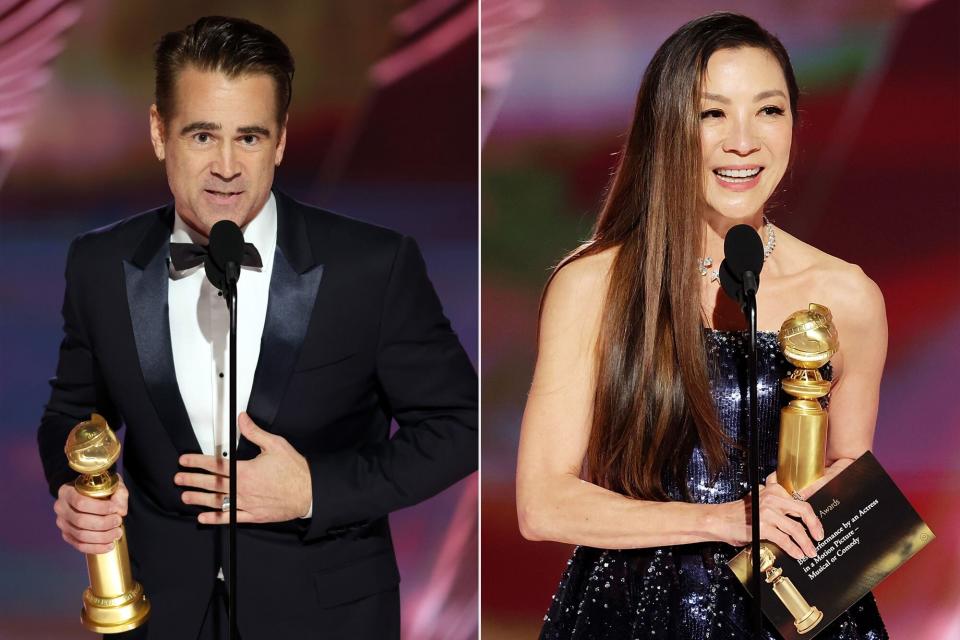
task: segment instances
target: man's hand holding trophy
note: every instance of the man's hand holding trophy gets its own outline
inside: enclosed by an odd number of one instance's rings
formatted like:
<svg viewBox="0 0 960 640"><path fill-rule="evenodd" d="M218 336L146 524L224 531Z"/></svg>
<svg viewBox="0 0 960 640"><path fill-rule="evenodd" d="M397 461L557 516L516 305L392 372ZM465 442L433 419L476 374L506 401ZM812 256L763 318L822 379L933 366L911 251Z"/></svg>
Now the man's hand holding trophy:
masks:
<svg viewBox="0 0 960 640"><path fill-rule="evenodd" d="M81 620L86 629L100 633L117 633L133 629L144 623L149 616L150 606L142 587L132 576L125 532L120 514L114 513L118 506L110 500L122 491L122 510L125 514L126 491L118 474L110 470L120 455L120 443L102 416L94 413L89 421L79 423L70 431L64 450L71 468L80 474L72 486L63 485L55 508L64 539L86 555L90 586L84 590Z"/></svg>

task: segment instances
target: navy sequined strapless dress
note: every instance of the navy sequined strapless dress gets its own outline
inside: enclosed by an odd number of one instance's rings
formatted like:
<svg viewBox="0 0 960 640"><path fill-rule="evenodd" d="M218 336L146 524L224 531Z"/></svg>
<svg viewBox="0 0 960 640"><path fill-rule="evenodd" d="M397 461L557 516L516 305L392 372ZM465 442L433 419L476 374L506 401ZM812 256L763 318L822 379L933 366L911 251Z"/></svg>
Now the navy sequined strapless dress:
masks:
<svg viewBox="0 0 960 640"><path fill-rule="evenodd" d="M620 550L577 547L562 574L561 581L545 619L540 640L645 640L649 639L694 640L748 639L752 637L749 595L725 565L739 550L720 541L663 547ZM749 493L746 453L748 441L747 416L747 333L705 330L712 387L721 423L728 434L744 447L744 453L728 448L731 463L711 484L701 450L694 448L685 481L693 502L714 504L735 501ZM779 433L779 411L790 399L781 389L780 380L793 370L778 348L776 332L758 333L758 389L762 478L776 470ZM816 636L818 640L881 640L889 637L870 592ZM766 618L763 640L779 640L780 636ZM683 500L682 493L676 482L668 490L673 500ZM829 379L832 373L829 364L820 371Z"/></svg>

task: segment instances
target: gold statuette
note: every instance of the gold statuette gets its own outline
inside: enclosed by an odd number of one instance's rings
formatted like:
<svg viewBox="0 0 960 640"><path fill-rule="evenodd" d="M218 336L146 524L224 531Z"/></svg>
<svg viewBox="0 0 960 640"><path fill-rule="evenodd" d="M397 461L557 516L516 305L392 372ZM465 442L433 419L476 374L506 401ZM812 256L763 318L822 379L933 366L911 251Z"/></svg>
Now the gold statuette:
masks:
<svg viewBox="0 0 960 640"><path fill-rule="evenodd" d="M770 584L774 593L794 618L794 624L799 634L804 634L814 628L823 618L823 613L816 607L810 605L796 587L790 578L782 575L782 569L774 566L775 560L774 553L767 547L766 543L762 543L760 551L761 572L765 575L765 583Z"/></svg>
<svg viewBox="0 0 960 640"><path fill-rule="evenodd" d="M809 485L824 475L828 415L817 400L826 395L831 387L831 381L823 380L818 369L826 364L839 348L838 332L832 322L832 313L825 307L812 302L807 309L793 313L784 321L778 335L778 341L786 359L797 368L790 376L781 381L784 391L795 398L781 410L777 482L792 494Z"/></svg>
<svg viewBox="0 0 960 640"><path fill-rule="evenodd" d="M139 627L149 618L150 605L141 585L132 579L125 529L121 523L121 536L112 550L101 554L86 554L90 586L84 590L81 622L89 630L99 633L119 633ZM119 477L109 470L119 457L120 444L102 416L93 413L89 421L79 423L70 432L64 449L71 468L80 474L74 483L78 492L87 497L108 500L119 485Z"/></svg>

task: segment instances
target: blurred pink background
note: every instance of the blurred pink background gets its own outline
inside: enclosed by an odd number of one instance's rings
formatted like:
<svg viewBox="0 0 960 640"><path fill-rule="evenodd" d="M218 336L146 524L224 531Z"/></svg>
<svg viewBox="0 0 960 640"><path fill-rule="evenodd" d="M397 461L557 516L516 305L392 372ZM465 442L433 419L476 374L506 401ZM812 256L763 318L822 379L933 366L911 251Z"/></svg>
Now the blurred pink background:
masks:
<svg viewBox="0 0 960 640"><path fill-rule="evenodd" d="M153 92L152 49L161 35L210 14L246 17L274 31L288 44L297 62L287 149L276 183L293 197L407 233L417 238L448 317L475 363L477 352L477 195L478 7L475 0L427 0L306 3L302 2L210 1L166 3L93 0L0 0L0 246L6 271L0 285L0 436L0 465L7 481L0 495L0 638L93 638L79 624L80 596L87 582L84 559L60 539L36 448L35 433L54 371L61 332L60 310L67 245L74 235L171 200L166 182L149 146L147 115ZM431 500L390 516L401 571L404 637L464 640L477 637L477 480L476 473Z"/></svg>
<svg viewBox="0 0 960 640"><path fill-rule="evenodd" d="M874 453L938 537L874 591L892 638L952 639L960 636L960 517L956 512L960 490L960 418L955 370L960 340L960 52L958 41L959 10L956 0L872 1L736 1L724 3L575 0L489 0L483 4L482 317L482 626L485 639L535 638L571 549L561 544L524 542L517 530L513 484L520 419L534 364L538 299L551 266L587 236L631 116L641 74L656 48L682 23L716 9L746 13L781 38L790 53L802 89L798 158L769 217L789 232L827 252L859 265L880 285L886 300L890 336Z"/></svg>

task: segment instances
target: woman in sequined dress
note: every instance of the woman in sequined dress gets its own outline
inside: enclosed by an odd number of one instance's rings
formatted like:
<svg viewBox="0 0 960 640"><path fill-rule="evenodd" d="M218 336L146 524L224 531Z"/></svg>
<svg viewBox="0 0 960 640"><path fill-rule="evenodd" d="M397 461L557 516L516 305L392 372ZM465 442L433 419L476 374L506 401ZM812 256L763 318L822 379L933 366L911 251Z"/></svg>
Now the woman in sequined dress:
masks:
<svg viewBox="0 0 960 640"><path fill-rule="evenodd" d="M749 18L732 14L713 14L684 25L661 46L647 69L639 91L634 118L592 239L560 263L548 284L542 305L537 365L523 420L517 475L518 519L525 538L577 544L548 610L541 638L597 640L663 638L700 640L750 637L749 603L745 591L724 564L752 538L746 463L746 334L740 310L726 298L711 273L722 260L724 235L734 224L751 224L766 242L762 282L758 295L758 344L761 458L767 480L760 494L760 535L796 558L813 555L823 527L807 503L793 499L776 481L779 409L786 401L779 382L790 370L777 345L776 332L784 317L814 301L831 308L840 337L840 350L823 373L835 382L826 404L830 415L826 476L801 492L804 499L872 446L887 341L883 297L874 283L856 266L826 254L766 222L764 208L787 169L797 118L797 86L787 53L779 41ZM871 593L819 633L818 640L872 640L888 637ZM765 619L765 638L780 637Z"/></svg>

